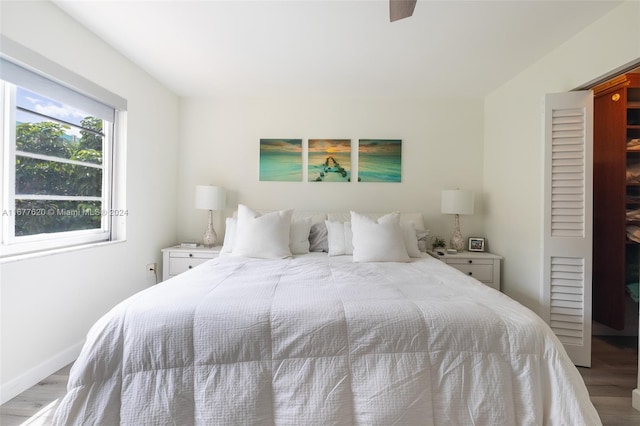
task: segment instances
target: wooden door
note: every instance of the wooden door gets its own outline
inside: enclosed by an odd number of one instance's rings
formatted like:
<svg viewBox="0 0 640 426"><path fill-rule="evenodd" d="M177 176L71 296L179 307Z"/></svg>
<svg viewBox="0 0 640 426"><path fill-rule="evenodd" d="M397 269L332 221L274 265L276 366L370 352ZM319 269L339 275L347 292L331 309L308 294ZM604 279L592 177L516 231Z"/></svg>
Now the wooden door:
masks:
<svg viewBox="0 0 640 426"><path fill-rule="evenodd" d="M620 330L624 328L625 317L625 230L626 166L625 115L626 96L624 87L614 87L596 94L594 98L594 133L593 194L594 198L593 259L593 319L612 328Z"/></svg>

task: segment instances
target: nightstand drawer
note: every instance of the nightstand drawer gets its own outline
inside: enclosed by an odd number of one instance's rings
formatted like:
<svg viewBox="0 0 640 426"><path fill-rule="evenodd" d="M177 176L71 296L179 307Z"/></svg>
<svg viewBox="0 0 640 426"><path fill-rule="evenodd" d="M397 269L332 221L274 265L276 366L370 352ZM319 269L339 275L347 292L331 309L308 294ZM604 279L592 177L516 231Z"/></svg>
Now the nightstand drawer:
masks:
<svg viewBox="0 0 640 426"><path fill-rule="evenodd" d="M502 257L486 252L460 252L456 254L439 254L433 251L428 253L433 257L437 258L451 266L487 285L497 290L500 290L500 270Z"/></svg>
<svg viewBox="0 0 640 426"><path fill-rule="evenodd" d="M207 259L211 259L217 257L218 253L207 252L201 251L195 251L191 252L183 251L177 252L179 251L173 251L169 254L171 258L184 258Z"/></svg>
<svg viewBox="0 0 640 426"><path fill-rule="evenodd" d="M215 258L219 255L221 247L219 246L209 248L200 246L194 248L190 248L175 246L162 249L163 255L163 281L189 270L211 259Z"/></svg>
<svg viewBox="0 0 640 426"><path fill-rule="evenodd" d="M211 258L207 258L197 257L199 258L191 257L177 257L171 256L169 262L169 275L172 276L177 275L203 263Z"/></svg>
<svg viewBox="0 0 640 426"><path fill-rule="evenodd" d="M464 257L459 258L446 258L446 263L454 265L462 264L467 265L493 265L493 259L470 258Z"/></svg>
<svg viewBox="0 0 640 426"><path fill-rule="evenodd" d="M482 282L493 282L493 261L489 264L481 264L474 261L473 265L469 263L455 262L446 262L453 267L459 270L467 275L471 276Z"/></svg>

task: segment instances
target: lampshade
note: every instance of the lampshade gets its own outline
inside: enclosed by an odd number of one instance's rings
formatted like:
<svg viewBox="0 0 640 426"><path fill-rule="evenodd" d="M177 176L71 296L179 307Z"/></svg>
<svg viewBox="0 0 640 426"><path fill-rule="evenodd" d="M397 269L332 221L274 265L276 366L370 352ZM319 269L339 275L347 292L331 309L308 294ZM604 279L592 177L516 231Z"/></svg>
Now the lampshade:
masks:
<svg viewBox="0 0 640 426"><path fill-rule="evenodd" d="M220 210L225 208L226 202L226 191L222 188L210 185L197 185L195 195L195 208L209 210Z"/></svg>
<svg viewBox="0 0 640 426"><path fill-rule="evenodd" d="M454 190L443 190L441 197L441 214L474 214L474 194L472 191L456 189Z"/></svg>

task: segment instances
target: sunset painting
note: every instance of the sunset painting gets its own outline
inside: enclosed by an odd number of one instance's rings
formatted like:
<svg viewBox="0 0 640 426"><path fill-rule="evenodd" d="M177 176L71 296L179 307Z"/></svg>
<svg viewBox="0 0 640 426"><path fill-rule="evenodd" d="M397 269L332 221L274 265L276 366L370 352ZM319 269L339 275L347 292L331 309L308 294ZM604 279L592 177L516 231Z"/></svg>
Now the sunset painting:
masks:
<svg viewBox="0 0 640 426"><path fill-rule="evenodd" d="M259 181L285 181L298 182L302 181L302 139L260 139L260 162Z"/></svg>
<svg viewBox="0 0 640 426"><path fill-rule="evenodd" d="M351 178L351 140L347 139L310 139L308 145L308 181L313 182L349 182Z"/></svg>
<svg viewBox="0 0 640 426"><path fill-rule="evenodd" d="M401 162L402 140L364 139L359 140L358 161L358 181L365 182L401 182Z"/></svg>

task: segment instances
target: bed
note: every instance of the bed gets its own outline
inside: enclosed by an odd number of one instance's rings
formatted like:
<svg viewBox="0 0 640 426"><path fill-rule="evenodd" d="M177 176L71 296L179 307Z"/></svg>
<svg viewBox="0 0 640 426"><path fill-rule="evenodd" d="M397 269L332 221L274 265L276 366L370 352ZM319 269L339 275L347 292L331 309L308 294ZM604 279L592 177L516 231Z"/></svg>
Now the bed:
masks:
<svg viewBox="0 0 640 426"><path fill-rule="evenodd" d="M401 242L399 217L370 219L363 228L359 218L350 221L352 236L346 232L347 222L326 220L327 234L339 228L342 245L331 242L335 253L315 252L292 254L294 228L291 216L283 215L282 221L291 223L286 243L290 248L289 255L281 258L240 255L245 224L239 209L235 231L227 222L227 233L234 242L230 252L128 298L99 320L88 333L86 344L71 371L67 394L61 402L54 418L54 424L193 425L601 425L580 375L547 325L535 314L503 294L425 254L401 260L370 260L376 254L376 235L383 234L386 249ZM251 228L252 245L264 249L256 234L258 228ZM351 254L336 254L336 248L349 252L349 241L354 245ZM254 218L270 216L252 212ZM413 233L421 235L414 222ZM279 230L266 239L278 237Z"/></svg>

